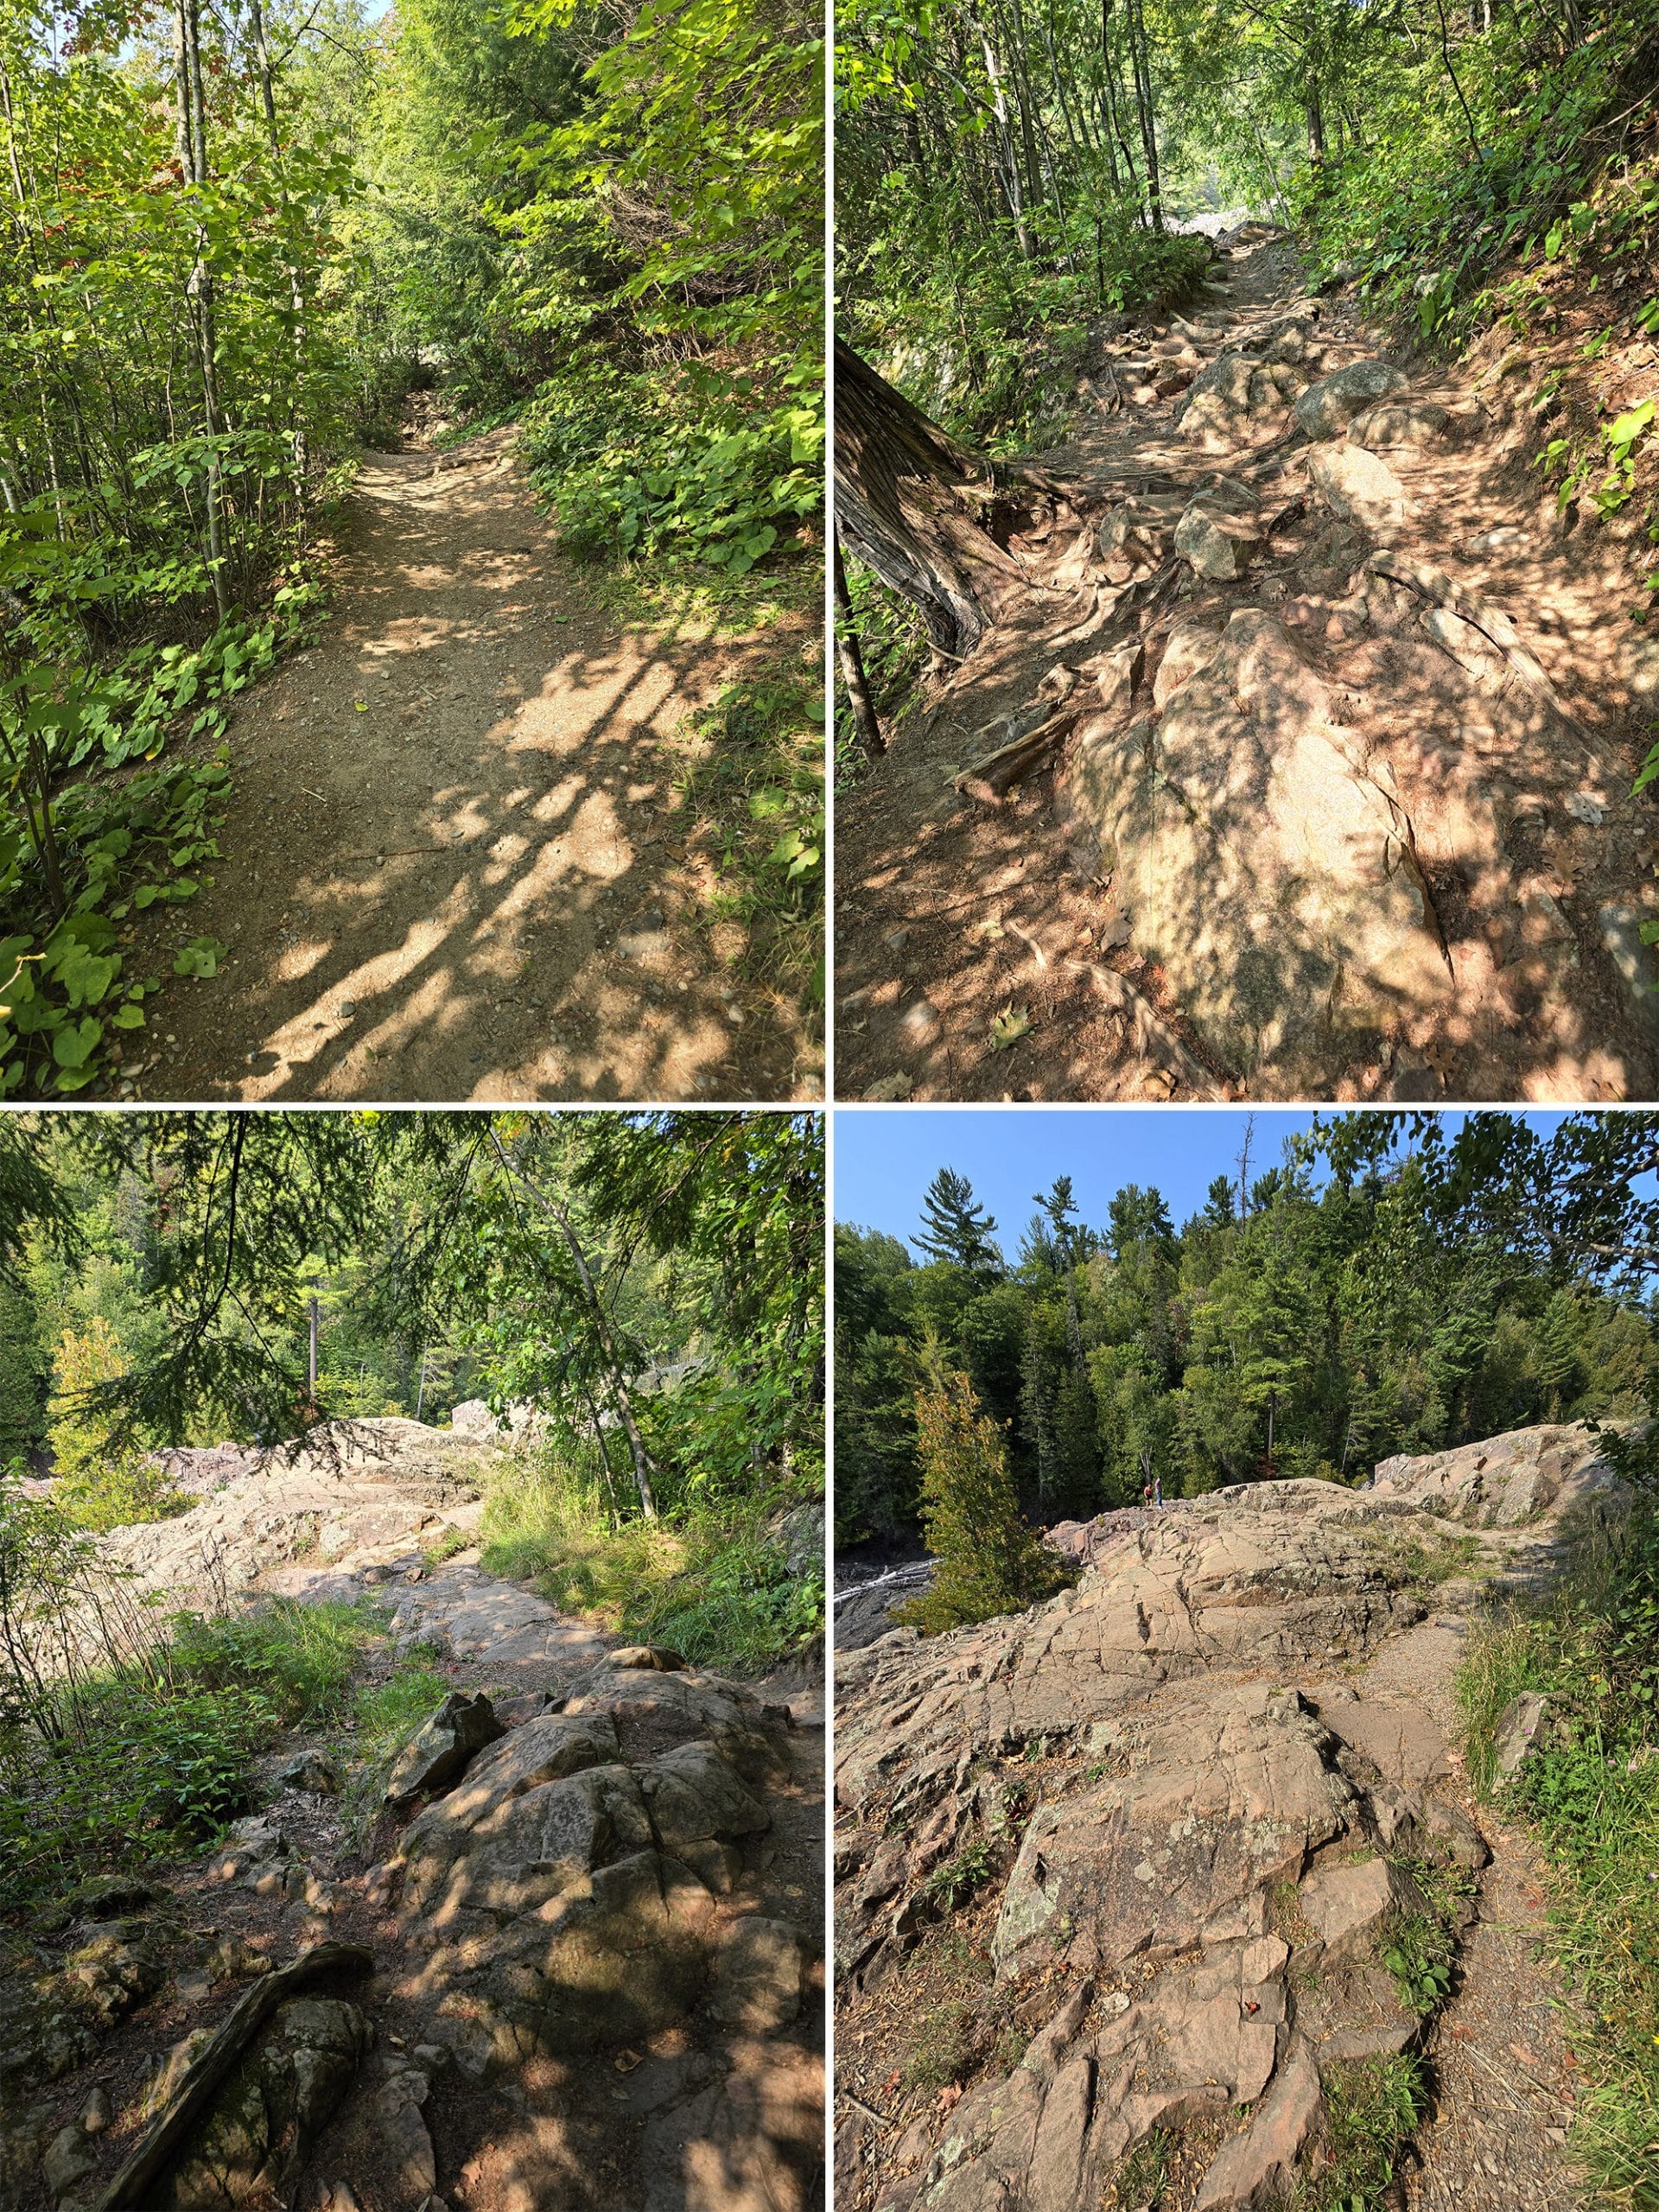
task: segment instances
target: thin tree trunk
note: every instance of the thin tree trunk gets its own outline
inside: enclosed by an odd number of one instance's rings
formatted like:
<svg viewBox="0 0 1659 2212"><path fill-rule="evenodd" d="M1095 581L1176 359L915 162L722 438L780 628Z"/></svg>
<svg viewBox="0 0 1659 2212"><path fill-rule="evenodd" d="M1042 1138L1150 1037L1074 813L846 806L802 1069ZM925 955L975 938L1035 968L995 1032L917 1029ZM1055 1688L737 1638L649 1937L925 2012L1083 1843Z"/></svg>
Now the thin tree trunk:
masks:
<svg viewBox="0 0 1659 2212"><path fill-rule="evenodd" d="M836 627L837 652L858 736L868 757L876 759L886 750L886 744L868 687L846 578L839 531L833 533L833 577L837 619Z"/></svg>

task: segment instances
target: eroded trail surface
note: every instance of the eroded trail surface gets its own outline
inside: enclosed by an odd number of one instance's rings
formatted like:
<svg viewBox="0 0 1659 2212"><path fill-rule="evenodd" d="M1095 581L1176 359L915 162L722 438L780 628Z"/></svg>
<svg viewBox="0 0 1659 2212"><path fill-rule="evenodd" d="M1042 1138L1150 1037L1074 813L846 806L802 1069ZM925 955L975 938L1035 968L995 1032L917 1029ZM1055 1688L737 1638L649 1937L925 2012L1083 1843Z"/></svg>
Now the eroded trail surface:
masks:
<svg viewBox="0 0 1659 2212"><path fill-rule="evenodd" d="M1472 1606L1554 1571L1566 1518L1606 1510L1617 1487L1588 1430L1534 1428L1429 1458L1387 1461L1360 1492L1316 1482L1269 1482L1050 1533L1084 1567L1077 1586L1035 1611L924 1641L903 1628L836 1659L837 2191L845 2212L1083 2212L1156 2203L1160 2212L1241 2212L1288 2196L1332 2203L1357 2115L1415 2108L1394 2164L1391 2202L1409 2212L1561 2212L1576 2201L1567 2140L1574 2103L1564 1997L1541 1954L1546 1896L1529 1845L1465 1784L1452 1682Z"/></svg>
<svg viewBox="0 0 1659 2212"><path fill-rule="evenodd" d="M1363 324L1351 296L1310 296L1295 254L1277 233L1254 226L1224 240L1211 280L1181 315L1099 334L1070 444L1038 458L1077 501L1012 545L1031 590L898 727L890 752L838 805L838 1087L852 1097L1644 1097L1659 1078L1644 921L1659 918L1647 804L1629 797L1659 690L1659 648L1628 620L1634 590L1624 549L1607 531L1560 519L1530 465L1541 437L1510 363L1409 364Z"/></svg>
<svg viewBox="0 0 1659 2212"><path fill-rule="evenodd" d="M687 720L743 673L742 646L620 626L582 587L532 498L505 429L439 454L413 450L369 457L346 505L334 606L321 639L245 697L232 724L233 786L214 887L149 928L137 967L168 977L178 941L207 934L230 947L230 960L209 982L170 982L138 1055L137 1094L151 1099L584 1099L784 1098L817 1094L814 1052L787 997L743 982L730 963L744 948L742 928L701 916L710 859L685 841L690 824L674 782L691 760Z"/></svg>
<svg viewBox="0 0 1659 2212"><path fill-rule="evenodd" d="M465 1539L477 1522L479 1443L403 1421L371 1421L347 1451L276 1465L240 1451L188 1455L190 1479L219 1485L181 1519L112 1540L145 1584L177 1595L258 1586L306 1599L369 1594L391 1608L385 1658L408 1643L434 1649L451 1695L392 1771L395 1802L353 1798L350 1738L284 1745L261 1769L258 1810L237 1825L219 1853L148 1878L96 1884L7 1950L0 1979L0 2209L14 2212L94 2206L316 2212L804 2212L823 2187L823 1703L818 1690L769 1693L698 1673L664 1652L627 1648L480 1567L474 1550L429 1567L426 1551ZM287 1967L323 1963L250 2037L150 2178L106 2197L232 2019Z"/></svg>

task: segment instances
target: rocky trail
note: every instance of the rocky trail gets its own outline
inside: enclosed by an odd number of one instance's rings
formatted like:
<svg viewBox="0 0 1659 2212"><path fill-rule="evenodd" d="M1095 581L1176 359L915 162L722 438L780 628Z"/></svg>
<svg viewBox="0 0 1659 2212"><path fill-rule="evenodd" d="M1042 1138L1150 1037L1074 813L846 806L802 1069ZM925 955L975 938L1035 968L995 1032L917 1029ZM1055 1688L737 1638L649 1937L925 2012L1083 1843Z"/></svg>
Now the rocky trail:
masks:
<svg viewBox="0 0 1659 2212"><path fill-rule="evenodd" d="M851 1097L1611 1099L1649 1096L1659 1076L1652 955L1638 933L1659 912L1649 808L1630 795L1659 693L1659 648L1627 619L1635 591L1621 535L1565 517L1530 467L1541 439L1510 356L1476 353L1454 366L1408 359L1363 322L1351 295L1314 296L1283 237L1258 225L1224 238L1211 279L1182 313L1101 334L1078 386L1071 442L1035 458L1067 493L1010 545L1026 586L961 666L937 675L880 761L838 802L838 1084Z"/></svg>
<svg viewBox="0 0 1659 2212"><path fill-rule="evenodd" d="M177 944L204 934L229 947L219 973L208 981L170 981L122 1076L121 1095L154 1100L408 1100L789 1098L821 1093L821 1057L787 994L745 981L733 963L747 947L744 926L704 914L716 861L677 787L696 750L687 721L755 661L755 652L690 626L654 634L619 622L599 605L534 500L508 429L437 452L416 448L368 457L344 506L331 610L319 641L286 661L238 704L230 736L233 784L215 882L183 909L157 906L142 925L129 967L170 978Z"/></svg>
<svg viewBox="0 0 1659 2212"><path fill-rule="evenodd" d="M1280 2200L1336 2206L1357 2127L1417 2077L1384 2201L1409 2212L1565 2212L1576 2200L1567 2140L1575 2101L1566 1999L1542 1955L1546 1890L1529 1843L1465 1782L1452 1681L1473 1611L1554 1571L1574 1517L1606 1510L1616 1484L1587 1429L1534 1428L1435 1456L1385 1462L1365 1489L1272 1481L1051 1533L1083 1570L1076 1586L1037 1610L930 1639L897 1630L836 1657L836 2177L841 2212L1230 2211ZM1502 1770L1527 1755L1527 1719L1500 1731Z"/></svg>
<svg viewBox="0 0 1659 2212"><path fill-rule="evenodd" d="M384 1803L354 1795L351 1735L282 1743L261 1764L256 1806L213 1854L87 1888L6 1943L0 1976L0 2208L19 2212L245 2207L263 2212L795 2212L823 2188L823 1702L818 1688L728 1682L651 1647L626 1647L477 1563L478 1473L492 1439L381 1420L286 1461L238 1449L178 1455L202 1503L175 1520L111 1538L142 1586L185 1599L269 1591L302 1600L371 1597L387 1607L386 1633L367 1662L373 1681L417 1645L449 1693L391 1768ZM171 2110L184 2121L145 2164ZM243 2041L238 2021L263 2003L270 2009Z"/></svg>

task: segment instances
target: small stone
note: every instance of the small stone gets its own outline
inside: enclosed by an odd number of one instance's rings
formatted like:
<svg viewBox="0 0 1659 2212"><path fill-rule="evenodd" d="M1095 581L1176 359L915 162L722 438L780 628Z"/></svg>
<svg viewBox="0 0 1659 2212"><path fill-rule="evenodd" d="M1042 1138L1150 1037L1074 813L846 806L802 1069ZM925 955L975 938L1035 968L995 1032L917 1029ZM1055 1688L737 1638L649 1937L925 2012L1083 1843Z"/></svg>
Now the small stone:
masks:
<svg viewBox="0 0 1659 2212"><path fill-rule="evenodd" d="M1605 808L1584 792L1575 792L1568 795L1564 803L1566 811L1574 820L1586 826L1599 826L1605 818Z"/></svg>
<svg viewBox="0 0 1659 2212"><path fill-rule="evenodd" d="M1515 1774L1536 1748L1549 1717L1550 1700L1540 1693L1526 1692L1513 1700L1499 1717L1494 1733L1494 1772L1499 1779L1507 1779Z"/></svg>
<svg viewBox="0 0 1659 2212"><path fill-rule="evenodd" d="M912 1002L902 1013L899 1024L902 1041L906 1046L914 1050L925 1049L935 1043L942 1033L942 1022L938 1008L925 998Z"/></svg>
<svg viewBox="0 0 1659 2212"><path fill-rule="evenodd" d="M357 1010L357 1003L354 1000L347 998L339 1002L337 1010L340 1016L347 1018L353 1016Z"/></svg>
<svg viewBox="0 0 1659 2212"><path fill-rule="evenodd" d="M110 2098L105 2088L100 2084L95 2086L88 2095L79 2115L79 2126L89 2136L98 2136L107 2129L112 2119L112 2111Z"/></svg>
<svg viewBox="0 0 1659 2212"><path fill-rule="evenodd" d="M335 1793L341 1784L338 1764L326 1752L312 1747L295 1754L278 1771L275 1780L283 1788L319 1795Z"/></svg>
<svg viewBox="0 0 1659 2212"><path fill-rule="evenodd" d="M879 1080L868 1086L861 1096L865 1103L889 1103L909 1098L913 1087L913 1078L909 1073L899 1073Z"/></svg>

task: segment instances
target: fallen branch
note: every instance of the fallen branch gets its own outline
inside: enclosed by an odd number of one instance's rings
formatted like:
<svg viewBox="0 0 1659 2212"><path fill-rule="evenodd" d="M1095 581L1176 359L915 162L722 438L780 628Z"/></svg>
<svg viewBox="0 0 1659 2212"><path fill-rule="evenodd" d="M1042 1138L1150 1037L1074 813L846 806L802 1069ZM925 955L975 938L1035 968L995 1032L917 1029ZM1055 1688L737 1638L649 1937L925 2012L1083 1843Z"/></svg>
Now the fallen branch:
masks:
<svg viewBox="0 0 1659 2212"><path fill-rule="evenodd" d="M137 2212L155 2200L153 2188L262 2025L288 1996L330 1972L362 1975L373 1968L373 1955L363 1947L331 1941L312 1947L287 1966L257 1981L246 1991L186 2072L173 2099L147 2129L94 2204L93 2212Z"/></svg>

